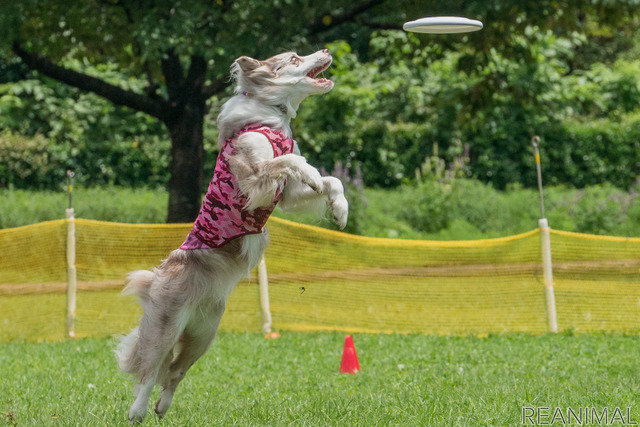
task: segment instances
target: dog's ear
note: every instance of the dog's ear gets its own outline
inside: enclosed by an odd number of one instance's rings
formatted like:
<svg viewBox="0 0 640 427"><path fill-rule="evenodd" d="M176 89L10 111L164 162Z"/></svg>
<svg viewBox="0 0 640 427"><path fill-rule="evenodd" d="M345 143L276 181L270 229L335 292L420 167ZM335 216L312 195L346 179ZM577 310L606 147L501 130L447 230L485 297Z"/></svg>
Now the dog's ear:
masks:
<svg viewBox="0 0 640 427"><path fill-rule="evenodd" d="M243 72L246 73L250 72L256 69L262 65L261 61L246 56L242 56L235 61Z"/></svg>

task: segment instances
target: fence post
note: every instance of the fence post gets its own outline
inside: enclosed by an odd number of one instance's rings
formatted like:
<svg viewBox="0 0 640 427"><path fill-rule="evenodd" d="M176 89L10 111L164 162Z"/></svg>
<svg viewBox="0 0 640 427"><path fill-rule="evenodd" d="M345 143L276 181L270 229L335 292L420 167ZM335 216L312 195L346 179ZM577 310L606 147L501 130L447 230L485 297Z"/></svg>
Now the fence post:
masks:
<svg viewBox="0 0 640 427"><path fill-rule="evenodd" d="M262 329L263 333L268 334L271 332L272 319L270 311L268 287L268 279L265 259L263 255L258 266L258 275L260 295L260 302L263 321Z"/></svg>
<svg viewBox="0 0 640 427"><path fill-rule="evenodd" d="M545 218L540 158L538 145L541 139L537 136L532 137L532 144L534 148L540 201L541 217L539 224L541 239L541 244L544 282L545 290L545 296L547 313L548 331L554 333L558 332L555 298L553 283L552 264L550 238L550 231L547 219Z"/></svg>
<svg viewBox="0 0 640 427"><path fill-rule="evenodd" d="M66 336L72 339L75 335L76 292L77 286L77 275L75 263L76 254L75 247L75 222L74 209L72 206L72 181L74 174L71 170L67 171L68 180L69 206L66 210L67 236L66 249L67 271L67 308L66 331Z"/></svg>
<svg viewBox="0 0 640 427"><path fill-rule="evenodd" d="M539 220L539 224L541 235L542 258L543 264L543 273L545 289L548 327L549 332L558 332L556 309L553 280L550 241L550 234L547 219L543 218Z"/></svg>

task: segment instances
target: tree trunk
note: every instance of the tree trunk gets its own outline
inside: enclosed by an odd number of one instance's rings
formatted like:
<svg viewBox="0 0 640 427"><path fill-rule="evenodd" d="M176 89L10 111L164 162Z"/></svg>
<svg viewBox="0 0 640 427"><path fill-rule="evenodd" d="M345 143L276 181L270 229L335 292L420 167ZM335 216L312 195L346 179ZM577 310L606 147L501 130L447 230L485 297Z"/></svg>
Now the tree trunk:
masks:
<svg viewBox="0 0 640 427"><path fill-rule="evenodd" d="M202 98L187 103L166 121L172 142L169 187L169 197L167 223L193 222L197 216L200 208L204 181L203 173L204 161L203 126L206 109L206 103Z"/></svg>

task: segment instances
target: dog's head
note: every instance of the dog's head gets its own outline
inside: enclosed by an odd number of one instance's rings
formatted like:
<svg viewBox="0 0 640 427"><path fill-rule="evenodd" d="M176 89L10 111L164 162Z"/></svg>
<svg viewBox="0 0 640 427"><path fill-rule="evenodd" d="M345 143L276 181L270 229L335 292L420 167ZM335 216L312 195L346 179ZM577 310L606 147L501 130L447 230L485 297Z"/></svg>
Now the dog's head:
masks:
<svg viewBox="0 0 640 427"><path fill-rule="evenodd" d="M244 56L237 59L231 67L231 77L237 82L236 93L250 94L262 101L269 103L275 102L280 103L292 104L296 107L305 97L315 94L325 93L333 89L333 82L325 78L317 78L317 76L331 65L332 57L327 48L307 56L300 56L293 52L288 52L277 55L265 60L258 60Z"/></svg>

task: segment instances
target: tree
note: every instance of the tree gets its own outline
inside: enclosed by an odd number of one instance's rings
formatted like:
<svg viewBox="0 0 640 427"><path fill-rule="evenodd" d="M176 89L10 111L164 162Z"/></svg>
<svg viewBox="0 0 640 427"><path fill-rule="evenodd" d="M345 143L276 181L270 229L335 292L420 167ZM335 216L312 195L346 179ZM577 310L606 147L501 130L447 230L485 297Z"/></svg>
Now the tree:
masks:
<svg viewBox="0 0 640 427"><path fill-rule="evenodd" d="M423 16L426 9L435 14L469 15L486 21L492 31L484 31L469 39L471 60L464 63L473 68L486 57L481 55L502 44L506 35L535 23L560 32L568 32L589 24L589 17L600 15L613 20L625 15L632 1L617 2L585 0L573 1L542 0L537 2L518 0L492 2L456 0L432 0L428 6L418 0L366 0L313 2L309 0L275 0L268 2L257 0L74 0L21 0L5 5L0 16L0 48L17 56L30 68L48 77L83 90L95 93L114 103L155 117L165 125L171 140L168 222L191 222L197 214L204 185L203 158L203 126L211 97L224 95L227 88L228 67L235 58L246 55L263 58L289 47L310 50L308 46L321 47L328 41L346 38L363 60L367 60L370 35L375 29L401 29L401 22ZM147 83L140 91L116 84L104 76L90 72L97 67L65 66L65 58L81 59L76 64L116 63L123 75L145 76ZM439 42L444 50L459 46L460 38L450 38ZM431 42L425 38L422 46Z"/></svg>
<svg viewBox="0 0 640 427"><path fill-rule="evenodd" d="M62 0L40 1L30 0L9 5L0 24L12 51L30 68L48 77L83 90L95 93L113 102L147 114L164 122L172 142L169 188L168 222L192 221L198 213L204 181L203 164L203 134L204 118L208 110L207 101L215 95L222 95L227 87L228 67L235 58L243 54L259 57L270 56L283 45L301 45L300 33L317 36L322 32L352 20L358 15L383 2L370 0L355 2L347 7L329 2L317 7L305 2L303 10L287 1L265 4L260 1L157 1L95 0L70 2ZM109 82L99 75L92 75L82 69L65 67L62 60L69 57L82 58L91 63L116 62L124 74L145 75L148 83L143 91L134 91ZM320 14L319 7L333 12Z"/></svg>

